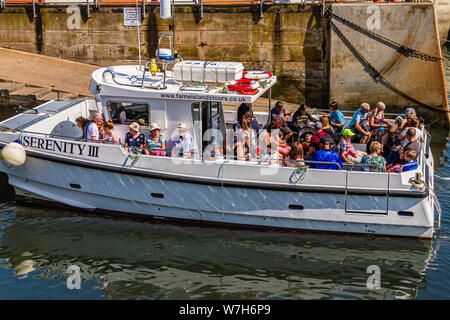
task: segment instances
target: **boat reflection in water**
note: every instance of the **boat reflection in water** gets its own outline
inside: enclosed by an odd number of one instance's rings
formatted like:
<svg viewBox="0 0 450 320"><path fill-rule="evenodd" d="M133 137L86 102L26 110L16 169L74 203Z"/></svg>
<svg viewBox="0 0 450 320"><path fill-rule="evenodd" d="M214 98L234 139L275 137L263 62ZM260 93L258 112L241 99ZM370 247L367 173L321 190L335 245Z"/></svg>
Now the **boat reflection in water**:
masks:
<svg viewBox="0 0 450 320"><path fill-rule="evenodd" d="M11 294L26 298L29 293L34 298L87 298L136 299L140 298L165 299L336 299L344 298L377 299L414 298L421 284L426 284L425 271L434 254L431 241L392 238L312 234L266 233L237 230L185 227L163 224L144 223L127 219L102 218L86 215L78 216L73 212L60 212L9 205L0 210L0 273L10 274ZM81 268L82 290L68 290L66 286L68 265L76 265ZM366 271L370 265L377 265L381 271L381 290L369 290L366 286L367 280L371 274ZM20 281L34 281L37 285L27 288L28 293L18 292ZM0 288L7 282L0 282Z"/></svg>

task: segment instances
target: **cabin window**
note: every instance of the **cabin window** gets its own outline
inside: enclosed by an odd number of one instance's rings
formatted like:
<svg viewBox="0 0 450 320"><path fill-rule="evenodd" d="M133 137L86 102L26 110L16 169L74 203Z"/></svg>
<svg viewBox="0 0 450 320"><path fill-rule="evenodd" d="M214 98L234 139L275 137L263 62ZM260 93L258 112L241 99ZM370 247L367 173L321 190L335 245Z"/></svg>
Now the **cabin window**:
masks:
<svg viewBox="0 0 450 320"><path fill-rule="evenodd" d="M124 124L130 124L133 122L137 122L142 125L148 126L150 122L149 111L149 106L147 103L139 102L125 102L109 101L107 104L113 123L120 124L121 122L120 115L122 111L122 107L125 112L126 118Z"/></svg>

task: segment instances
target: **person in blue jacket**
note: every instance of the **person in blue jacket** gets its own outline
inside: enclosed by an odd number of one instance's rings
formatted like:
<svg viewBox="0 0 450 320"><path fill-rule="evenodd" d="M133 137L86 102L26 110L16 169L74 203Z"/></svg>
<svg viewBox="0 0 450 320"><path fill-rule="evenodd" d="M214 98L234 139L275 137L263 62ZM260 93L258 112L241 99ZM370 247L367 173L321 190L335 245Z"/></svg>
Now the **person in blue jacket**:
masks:
<svg viewBox="0 0 450 320"><path fill-rule="evenodd" d="M340 170L342 167L342 161L340 156L337 152L330 150L330 147L332 142L332 138L326 137L320 140L320 150L316 151L312 156L311 160L315 161L324 162L332 162L330 163L312 163L311 168L321 169L336 170Z"/></svg>

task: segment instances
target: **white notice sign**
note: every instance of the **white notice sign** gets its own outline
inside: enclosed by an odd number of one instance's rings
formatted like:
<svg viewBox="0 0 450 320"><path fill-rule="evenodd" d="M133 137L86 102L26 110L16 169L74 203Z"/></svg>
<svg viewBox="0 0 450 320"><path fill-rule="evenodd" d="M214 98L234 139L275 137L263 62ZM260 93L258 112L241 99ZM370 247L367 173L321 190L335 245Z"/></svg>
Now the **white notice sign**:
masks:
<svg viewBox="0 0 450 320"><path fill-rule="evenodd" d="M123 8L124 18L124 26L140 26L141 24L141 8Z"/></svg>

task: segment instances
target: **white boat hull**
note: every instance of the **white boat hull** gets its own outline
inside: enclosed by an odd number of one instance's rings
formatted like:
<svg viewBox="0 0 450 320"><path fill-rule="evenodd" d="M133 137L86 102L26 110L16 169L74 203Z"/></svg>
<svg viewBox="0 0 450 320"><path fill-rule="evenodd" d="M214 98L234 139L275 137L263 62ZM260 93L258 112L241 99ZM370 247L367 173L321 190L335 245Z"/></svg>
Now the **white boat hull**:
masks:
<svg viewBox="0 0 450 320"><path fill-rule="evenodd" d="M360 196L353 204L351 213L346 207L346 195L337 193L276 191L241 187L225 187L154 178L85 167L32 157L28 157L25 165L15 169L8 169L1 164L0 170L8 174L9 182L14 188L18 199L38 200L96 212L105 212L135 215L157 219L252 228L319 231L424 238L433 238L433 205L431 197L389 197L387 213L374 213L373 209L379 203L383 207L387 196ZM399 211L413 213L413 215L399 215Z"/></svg>

